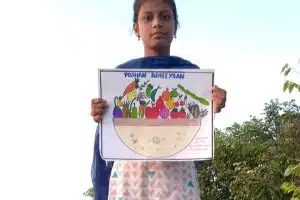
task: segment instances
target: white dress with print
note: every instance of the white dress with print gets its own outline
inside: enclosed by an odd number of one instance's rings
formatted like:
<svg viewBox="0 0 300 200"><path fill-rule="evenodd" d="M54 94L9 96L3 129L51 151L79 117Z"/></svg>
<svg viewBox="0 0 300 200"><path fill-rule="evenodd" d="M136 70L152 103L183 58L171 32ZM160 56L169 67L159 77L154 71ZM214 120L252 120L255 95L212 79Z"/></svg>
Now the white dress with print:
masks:
<svg viewBox="0 0 300 200"><path fill-rule="evenodd" d="M194 162L186 162L180 161L176 162L148 161L116 161L111 172L109 188L109 200L200 200L200 192L197 181L197 175Z"/></svg>

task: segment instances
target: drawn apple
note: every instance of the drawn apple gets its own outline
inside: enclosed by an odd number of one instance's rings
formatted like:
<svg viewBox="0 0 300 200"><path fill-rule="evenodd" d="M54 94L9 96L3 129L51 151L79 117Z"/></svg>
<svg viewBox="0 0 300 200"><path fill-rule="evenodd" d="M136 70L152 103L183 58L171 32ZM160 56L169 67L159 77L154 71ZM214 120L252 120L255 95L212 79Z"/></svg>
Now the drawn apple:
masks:
<svg viewBox="0 0 300 200"><path fill-rule="evenodd" d="M184 109L182 107L181 109L177 114L178 118L186 118L186 113Z"/></svg>
<svg viewBox="0 0 300 200"><path fill-rule="evenodd" d="M164 105L164 102L162 98L162 96L160 96L156 102L156 106L160 111L161 107L162 109Z"/></svg>
<svg viewBox="0 0 300 200"><path fill-rule="evenodd" d="M145 114L146 118L158 118L159 114L159 109L155 106L152 107L148 106L145 108Z"/></svg>

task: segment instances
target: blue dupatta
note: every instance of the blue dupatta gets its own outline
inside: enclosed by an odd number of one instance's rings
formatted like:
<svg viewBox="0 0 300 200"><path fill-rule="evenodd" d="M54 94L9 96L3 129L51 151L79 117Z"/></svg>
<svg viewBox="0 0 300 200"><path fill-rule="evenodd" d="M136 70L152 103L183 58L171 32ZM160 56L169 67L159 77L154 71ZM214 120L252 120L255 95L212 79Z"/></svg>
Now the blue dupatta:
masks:
<svg viewBox="0 0 300 200"><path fill-rule="evenodd" d="M96 131L94 143L94 151L92 167L91 172L92 181L95 194L95 200L108 200L109 183L110 175L113 164L113 162L109 162L107 163L102 159L100 155L99 144L99 125ZM118 68L137 69L199 69L198 65L195 65L190 62L179 57L173 56L156 56L152 57L144 57L131 60L116 67ZM196 167L199 167L200 162L196 162Z"/></svg>

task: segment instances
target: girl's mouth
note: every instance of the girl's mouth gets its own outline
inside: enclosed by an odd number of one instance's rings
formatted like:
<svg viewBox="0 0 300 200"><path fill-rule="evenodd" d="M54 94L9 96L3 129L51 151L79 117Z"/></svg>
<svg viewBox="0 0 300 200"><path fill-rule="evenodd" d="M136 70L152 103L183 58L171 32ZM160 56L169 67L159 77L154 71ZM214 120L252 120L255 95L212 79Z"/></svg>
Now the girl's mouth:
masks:
<svg viewBox="0 0 300 200"><path fill-rule="evenodd" d="M160 32L155 32L151 35L154 36L166 36L166 33Z"/></svg>

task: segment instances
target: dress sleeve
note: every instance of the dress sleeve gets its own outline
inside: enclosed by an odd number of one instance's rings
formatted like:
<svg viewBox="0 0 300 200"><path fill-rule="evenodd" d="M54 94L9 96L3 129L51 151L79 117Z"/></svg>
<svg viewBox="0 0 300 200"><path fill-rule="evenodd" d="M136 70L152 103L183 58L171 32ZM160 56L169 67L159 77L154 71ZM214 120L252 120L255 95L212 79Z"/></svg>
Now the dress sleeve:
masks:
<svg viewBox="0 0 300 200"><path fill-rule="evenodd" d="M92 182L95 194L95 200L107 200L108 196L109 186L109 181L113 162L107 162L102 159L100 155L99 144L100 130L98 125L97 128L95 135L93 159L91 171Z"/></svg>

